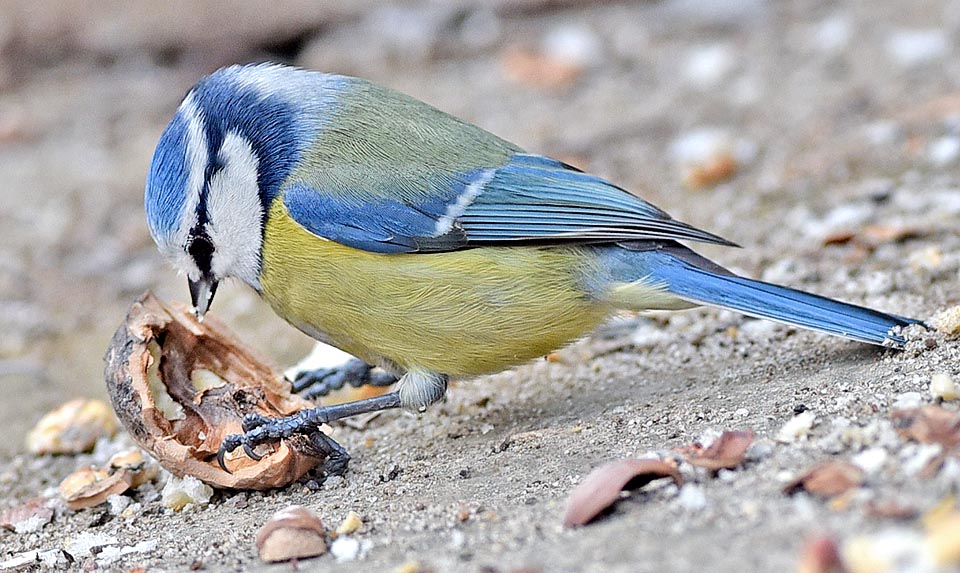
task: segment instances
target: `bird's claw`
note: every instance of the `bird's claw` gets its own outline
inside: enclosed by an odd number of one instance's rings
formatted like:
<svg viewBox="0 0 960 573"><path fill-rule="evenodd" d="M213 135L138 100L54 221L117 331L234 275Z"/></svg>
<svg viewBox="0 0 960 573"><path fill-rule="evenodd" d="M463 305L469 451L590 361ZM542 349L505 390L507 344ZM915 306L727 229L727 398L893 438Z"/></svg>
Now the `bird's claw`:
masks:
<svg viewBox="0 0 960 573"><path fill-rule="evenodd" d="M231 473L226 466L226 455L242 446L244 453L254 461L260 461L264 457L256 452L255 448L263 444L280 442L296 435L310 435L319 431L319 424L310 417L311 410L305 410L287 417L273 418L251 413L244 416L241 426L244 433L229 435L223 440L217 454L218 465L225 471Z"/></svg>
<svg viewBox="0 0 960 573"><path fill-rule="evenodd" d="M225 456L234 450L242 444L243 435L235 434L228 436L223 440L217 453L217 462L221 469L228 473L232 473L227 467L225 461Z"/></svg>
<svg viewBox="0 0 960 573"><path fill-rule="evenodd" d="M256 453L253 448L248 444L243 444L244 451L247 456L255 461L260 461L262 458L262 456Z"/></svg>

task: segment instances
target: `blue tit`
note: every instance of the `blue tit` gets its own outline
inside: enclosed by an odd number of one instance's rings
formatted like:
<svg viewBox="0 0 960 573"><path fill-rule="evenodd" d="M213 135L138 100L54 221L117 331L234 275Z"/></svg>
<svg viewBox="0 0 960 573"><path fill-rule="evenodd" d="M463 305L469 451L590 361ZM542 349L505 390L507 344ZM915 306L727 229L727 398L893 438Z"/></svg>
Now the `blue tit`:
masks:
<svg viewBox="0 0 960 573"><path fill-rule="evenodd" d="M896 347L905 344L897 329L917 321L738 276L683 245L680 241L732 245L729 241L674 219L660 209L605 180L517 146L410 97L364 80L276 65L228 66L201 80L189 91L159 140L146 182L145 207L150 231L161 252L188 278L193 303L200 317L208 310L219 282L233 277L249 285L285 320L308 335L357 357L365 367L352 371L368 381L371 364L400 377L396 390L374 398L304 411L286 419L247 419L242 434L228 437L219 456L241 446L253 457L257 446L298 434L317 435L318 424L358 413L401 407L421 411L444 396L449 377L471 377L499 371L544 355L587 334L616 310L682 309L710 305L868 343ZM346 453L328 439L324 446L343 460Z"/></svg>

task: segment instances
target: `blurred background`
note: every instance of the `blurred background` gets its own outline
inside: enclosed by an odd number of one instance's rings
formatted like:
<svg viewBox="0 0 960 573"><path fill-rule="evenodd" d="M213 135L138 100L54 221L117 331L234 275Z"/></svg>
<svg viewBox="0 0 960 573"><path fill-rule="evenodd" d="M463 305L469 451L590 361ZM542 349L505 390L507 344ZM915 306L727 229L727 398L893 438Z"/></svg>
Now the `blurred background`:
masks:
<svg viewBox="0 0 960 573"><path fill-rule="evenodd" d="M43 411L74 396L104 397L102 355L131 302L147 288L168 299L188 300L185 281L159 258L145 226L142 204L143 183L154 145L184 93L201 76L229 63L271 60L368 78L409 93L534 151L549 154L613 180L684 219L749 248L707 253L746 273L795 284L830 279L882 306L892 287L877 283L869 268L905 253L886 246L911 234L954 234L960 207L955 168L960 149L960 2L876 0L653 0L629 2L574 0L439 0L432 2L329 0L163 2L0 0L0 391L0 431L9 436L0 449L20 449L22 435ZM283 366L308 351L311 342L278 320L248 289L224 285L213 308L251 344ZM927 246L906 252L926 274L956 271L954 252ZM851 263L835 277L789 263L793 258L815 261L822 256ZM854 240L870 224L879 238ZM923 178L922 193L900 184ZM918 297L900 311L922 310Z"/></svg>

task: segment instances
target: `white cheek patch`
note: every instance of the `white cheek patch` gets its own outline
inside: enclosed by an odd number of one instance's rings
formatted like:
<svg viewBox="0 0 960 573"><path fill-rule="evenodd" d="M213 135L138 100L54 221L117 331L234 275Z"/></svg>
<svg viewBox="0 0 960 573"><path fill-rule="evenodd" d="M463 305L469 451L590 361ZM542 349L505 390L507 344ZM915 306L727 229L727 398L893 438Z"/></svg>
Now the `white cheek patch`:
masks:
<svg viewBox="0 0 960 573"><path fill-rule="evenodd" d="M213 275L218 278L237 277L259 291L260 254L262 243L262 208L257 177L259 161L248 141L236 132L228 132L219 151L218 158L223 167L209 180L207 203L208 220L207 232L212 243L215 247L211 268Z"/></svg>

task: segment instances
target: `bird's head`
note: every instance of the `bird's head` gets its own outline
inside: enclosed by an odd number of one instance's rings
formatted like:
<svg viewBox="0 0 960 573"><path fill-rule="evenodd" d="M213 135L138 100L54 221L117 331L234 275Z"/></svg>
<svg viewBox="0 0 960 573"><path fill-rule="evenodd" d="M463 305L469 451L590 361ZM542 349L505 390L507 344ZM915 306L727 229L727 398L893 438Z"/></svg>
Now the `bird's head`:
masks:
<svg viewBox="0 0 960 573"><path fill-rule="evenodd" d="M221 280L235 276L258 290L264 227L271 204L317 130L315 119L322 110L313 102L322 101L324 74L275 65L255 65L226 67L203 79L189 91L160 138L152 160L145 188L145 210L151 234L164 256L188 278L192 300L198 316L204 315Z"/></svg>

